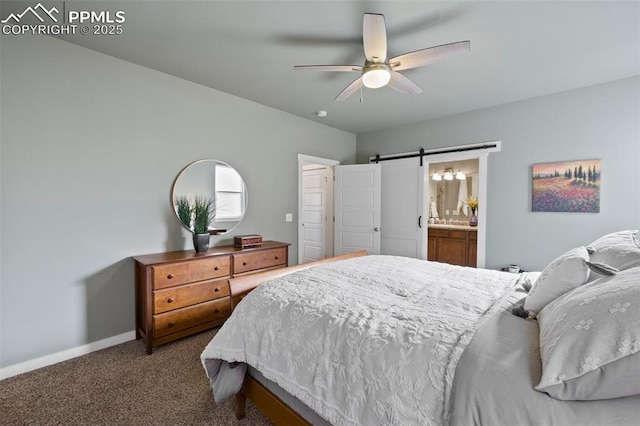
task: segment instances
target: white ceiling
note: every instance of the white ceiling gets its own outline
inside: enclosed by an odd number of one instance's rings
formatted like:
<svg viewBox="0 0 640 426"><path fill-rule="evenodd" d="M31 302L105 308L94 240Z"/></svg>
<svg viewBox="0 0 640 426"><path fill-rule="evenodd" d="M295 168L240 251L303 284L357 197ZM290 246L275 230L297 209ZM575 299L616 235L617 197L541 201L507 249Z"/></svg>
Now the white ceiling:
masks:
<svg viewBox="0 0 640 426"><path fill-rule="evenodd" d="M378 1L361 2L351 1L140 1L78 2L66 1L66 9L83 7L89 10L124 10L126 17L121 36L74 35L66 40L116 57L354 133L362 133L615 80L640 74L640 1L590 1L549 2L531 1L488 2ZM471 40L471 53L447 58L426 67L402 72L423 88L423 94L415 96L403 95L389 88L365 89L363 104L357 94L340 103L333 102L336 95L357 77L358 73L328 73L292 70L296 64L363 64L362 37L362 17L365 12L383 13L386 17L389 56L437 45L464 40ZM315 116L317 110L327 110L328 116L322 119Z"/></svg>

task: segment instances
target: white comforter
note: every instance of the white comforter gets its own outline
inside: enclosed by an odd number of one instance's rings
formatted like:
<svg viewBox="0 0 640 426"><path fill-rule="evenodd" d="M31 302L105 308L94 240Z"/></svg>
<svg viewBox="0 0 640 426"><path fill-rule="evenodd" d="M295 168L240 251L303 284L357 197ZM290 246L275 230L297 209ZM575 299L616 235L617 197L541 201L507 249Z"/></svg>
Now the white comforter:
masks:
<svg viewBox="0 0 640 426"><path fill-rule="evenodd" d="M500 272L467 268L394 256L366 256L323 265L293 273L260 286L243 300L203 352L202 359L209 378L216 380L223 361L249 363L334 425L372 425L376 424L413 425L446 424L449 398L457 361L480 324L498 309L501 300L513 291L517 276Z"/></svg>

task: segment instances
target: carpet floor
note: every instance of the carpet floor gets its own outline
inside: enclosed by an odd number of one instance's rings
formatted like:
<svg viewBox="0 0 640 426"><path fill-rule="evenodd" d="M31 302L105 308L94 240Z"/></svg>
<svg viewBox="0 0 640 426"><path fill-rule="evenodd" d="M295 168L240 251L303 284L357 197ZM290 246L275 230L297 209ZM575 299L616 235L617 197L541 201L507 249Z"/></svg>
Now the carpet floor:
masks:
<svg viewBox="0 0 640 426"><path fill-rule="evenodd" d="M201 352L217 330L211 330L158 347L151 356L145 354L145 344L141 341L132 341L0 381L0 425L224 425L268 425L272 424L254 405L247 401L246 417L239 421L235 419L233 398L220 405L215 405L207 377L200 361Z"/></svg>

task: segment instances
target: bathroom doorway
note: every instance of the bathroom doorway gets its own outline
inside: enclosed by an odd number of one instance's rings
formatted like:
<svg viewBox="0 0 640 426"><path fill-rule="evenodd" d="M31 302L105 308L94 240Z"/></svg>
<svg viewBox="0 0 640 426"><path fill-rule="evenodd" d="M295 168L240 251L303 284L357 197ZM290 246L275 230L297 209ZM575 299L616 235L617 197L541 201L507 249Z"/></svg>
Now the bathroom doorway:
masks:
<svg viewBox="0 0 640 426"><path fill-rule="evenodd" d="M486 219L489 212L487 204L487 159L490 152L500 151L500 141L495 141L496 147L490 150L448 153L429 156L425 169L425 197L427 225L427 259L434 259L434 253L451 250L449 259L456 259L451 263L464 263L481 268L485 266ZM472 227L468 226L472 215L468 202L471 197L476 197L478 204L476 211L477 225ZM461 230L469 231L465 245L458 241L444 241L445 237L462 237ZM465 189L461 190L462 179L456 179L459 171L465 175L466 191L467 196L465 201ZM433 180L434 173L438 173L442 180ZM446 172L452 173L452 179L444 178ZM469 238L475 238L475 242L469 243ZM455 226L462 227L456 231ZM435 246L439 242L444 245ZM465 250L463 255L459 250Z"/></svg>
<svg viewBox="0 0 640 426"><path fill-rule="evenodd" d="M478 194L479 160L475 158L462 160L429 163L428 190L428 213L426 237L427 241L427 256L428 260L464 266L476 267L478 262L477 255L478 237L477 220Z"/></svg>

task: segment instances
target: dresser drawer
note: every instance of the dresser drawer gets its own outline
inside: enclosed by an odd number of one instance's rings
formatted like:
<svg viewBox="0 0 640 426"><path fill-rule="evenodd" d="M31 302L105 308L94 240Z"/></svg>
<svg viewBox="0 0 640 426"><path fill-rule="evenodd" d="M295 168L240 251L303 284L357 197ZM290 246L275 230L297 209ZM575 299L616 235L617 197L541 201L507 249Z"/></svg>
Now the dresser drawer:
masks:
<svg viewBox="0 0 640 426"><path fill-rule="evenodd" d="M157 314L207 301L229 296L230 292L229 287L228 280L224 279L191 284L154 291L154 306L153 313Z"/></svg>
<svg viewBox="0 0 640 426"><path fill-rule="evenodd" d="M154 322L153 327L154 333L154 337L160 337L196 326L214 320L228 317L230 315L231 307L230 297L223 298L214 300L168 312L157 315L154 315Z"/></svg>
<svg viewBox="0 0 640 426"><path fill-rule="evenodd" d="M284 265L286 266L287 252L288 248L286 247L269 250L259 251L254 253L234 254L233 258L234 268L234 274L242 273L259 269L264 269Z"/></svg>
<svg viewBox="0 0 640 426"><path fill-rule="evenodd" d="M205 280L229 276L230 272L230 256L222 256L165 264L152 266L153 280L153 289L159 289L188 283Z"/></svg>

